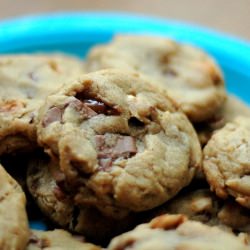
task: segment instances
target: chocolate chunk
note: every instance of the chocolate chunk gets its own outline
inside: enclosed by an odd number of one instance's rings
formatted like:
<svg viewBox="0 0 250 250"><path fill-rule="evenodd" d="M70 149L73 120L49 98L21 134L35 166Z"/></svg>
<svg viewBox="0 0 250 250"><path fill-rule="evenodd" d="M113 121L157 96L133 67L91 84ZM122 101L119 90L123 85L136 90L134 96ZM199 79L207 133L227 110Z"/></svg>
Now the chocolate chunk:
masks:
<svg viewBox="0 0 250 250"><path fill-rule="evenodd" d="M46 127L52 123L57 121L61 122L62 120L62 118L63 110L57 107L51 107L47 112L42 122L43 127Z"/></svg>
<svg viewBox="0 0 250 250"><path fill-rule="evenodd" d="M83 101L86 105L97 113L99 114L114 115L119 115L120 113L118 109L114 107L110 107L103 102L95 99L84 99Z"/></svg>
<svg viewBox="0 0 250 250"><path fill-rule="evenodd" d="M96 116L98 114L93 110L88 107L88 106L83 104L82 109L81 111L88 116L86 117L89 118Z"/></svg>
<svg viewBox="0 0 250 250"><path fill-rule="evenodd" d="M88 91L85 91L81 93L78 93L75 97L83 103L92 110L98 114L113 115L119 115L120 113L119 108L116 106L112 107L103 101L99 98L94 95L93 93L89 93Z"/></svg>
<svg viewBox="0 0 250 250"><path fill-rule="evenodd" d="M83 117L90 118L97 115L97 112L96 112L92 109L88 107L85 103L82 102L77 99L74 100L67 104L67 106L68 106L75 109L77 111L81 113Z"/></svg>
<svg viewBox="0 0 250 250"><path fill-rule="evenodd" d="M130 136L120 136L118 139L116 144L114 148L113 149L113 154L119 157L120 156L124 156L125 153L126 155L127 153L128 157L137 153L136 143L134 138Z"/></svg>
<svg viewBox="0 0 250 250"><path fill-rule="evenodd" d="M95 100L91 99L87 99L83 101L86 105L97 113L99 113L97 114L104 113L102 114L106 113L107 109L107 106L102 102Z"/></svg>
<svg viewBox="0 0 250 250"><path fill-rule="evenodd" d="M106 170L110 169L110 168L112 165L112 158L100 158L99 160L99 164L102 170L106 171Z"/></svg>
<svg viewBox="0 0 250 250"><path fill-rule="evenodd" d="M128 158L136 154L137 152L136 143L135 138L131 137L132 136L111 135L96 135L95 139L98 152L98 154L99 164L102 169L105 170L109 169L112 165L112 161L116 160L118 158Z"/></svg>
<svg viewBox="0 0 250 250"><path fill-rule="evenodd" d="M105 144L105 136L103 135L96 135L95 138L96 145L98 150L99 151L103 150L103 148Z"/></svg>

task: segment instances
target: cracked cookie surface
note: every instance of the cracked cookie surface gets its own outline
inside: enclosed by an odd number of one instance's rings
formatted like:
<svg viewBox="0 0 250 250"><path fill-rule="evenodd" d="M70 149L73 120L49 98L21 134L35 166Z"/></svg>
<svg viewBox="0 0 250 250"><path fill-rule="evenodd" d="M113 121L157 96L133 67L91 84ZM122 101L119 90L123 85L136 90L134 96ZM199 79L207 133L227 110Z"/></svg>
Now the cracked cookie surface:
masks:
<svg viewBox="0 0 250 250"><path fill-rule="evenodd" d="M49 55L36 54L30 55L1 56L0 59L0 155L6 153L11 153L19 150L22 151L28 150L32 148L36 145L36 131L34 123L39 107L40 107L47 95L53 92L67 80L78 75L83 72L82 63L76 59L67 56L57 55Z"/></svg>
<svg viewBox="0 0 250 250"><path fill-rule="evenodd" d="M23 250L28 242L30 232L29 232L27 215L25 210L26 200L25 195L20 187L17 183L4 169L0 164L0 250Z"/></svg>
<svg viewBox="0 0 250 250"><path fill-rule="evenodd" d="M150 223L141 225L137 227L132 231L121 235L113 239L108 247L108 250L126 250L124 249L139 250L155 249L160 250L173 250L177 249L186 250L195 250L199 249L208 250L247 250L248 246L243 241L232 234L223 231L216 227L211 227L195 221L189 221L184 215L165 215L154 218Z"/></svg>
<svg viewBox="0 0 250 250"><path fill-rule="evenodd" d="M215 132L204 149L204 159L203 166L204 172L212 190L221 198L226 198L230 195L236 198L234 199L243 206L250 208L250 175L249 177L250 169L250 118L242 117L237 117L234 121L227 124L221 129Z"/></svg>
<svg viewBox="0 0 250 250"><path fill-rule="evenodd" d="M114 68L118 68L128 70L137 70L155 79L155 84L159 84L166 88L170 95L181 107L190 119L194 122L198 122L206 120L213 116L214 112L223 104L226 96L222 74L219 68L210 56L197 48L187 45L178 43L166 38L161 37L129 36L116 36L109 44L94 47L87 56L86 65L87 71L93 71L101 69Z"/></svg>
<svg viewBox="0 0 250 250"><path fill-rule="evenodd" d="M189 184L194 174L196 168L200 165L201 157L200 145L196 133L187 118L176 106L163 90L161 94L148 79L134 72L125 72L118 70L105 70L84 75L81 79L62 89L56 94L48 97L46 103L39 112L38 137L40 144L52 155L59 158L60 169L64 174L68 188L75 194L74 199L75 204L93 206L99 209L102 213L116 218L125 216L131 211L142 211L158 206L175 195L183 187Z"/></svg>

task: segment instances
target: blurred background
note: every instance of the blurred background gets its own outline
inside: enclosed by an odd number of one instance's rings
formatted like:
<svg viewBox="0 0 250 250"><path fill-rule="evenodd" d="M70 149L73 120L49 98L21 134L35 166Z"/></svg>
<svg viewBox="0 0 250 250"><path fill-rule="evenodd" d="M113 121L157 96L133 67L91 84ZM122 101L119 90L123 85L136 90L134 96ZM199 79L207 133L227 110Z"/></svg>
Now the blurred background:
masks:
<svg viewBox="0 0 250 250"><path fill-rule="evenodd" d="M75 10L80 11L91 11L95 10L108 11L121 11L137 13L189 22L208 27L240 37L246 40L250 41L250 0L169 0L0 0L0 18L1 20L22 15L42 13L42 12L71 11Z"/></svg>

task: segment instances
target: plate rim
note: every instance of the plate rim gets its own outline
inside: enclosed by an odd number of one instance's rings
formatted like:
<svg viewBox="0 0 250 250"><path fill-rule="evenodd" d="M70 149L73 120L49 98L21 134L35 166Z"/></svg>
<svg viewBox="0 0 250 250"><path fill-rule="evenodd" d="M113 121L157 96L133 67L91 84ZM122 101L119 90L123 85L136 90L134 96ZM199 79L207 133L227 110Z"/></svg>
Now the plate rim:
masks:
<svg viewBox="0 0 250 250"><path fill-rule="evenodd" d="M246 72L245 68L250 68L250 57L248 55L250 51L250 42L244 40L239 38L204 27L186 22L177 21L169 19L160 18L139 14L133 14L125 12L114 12L96 11L74 12L57 12L19 17L0 21L0 53L5 53L14 49L18 49L38 45L47 43L52 44L57 42L64 43L75 41L80 38L76 34L80 34L84 31L87 35L83 38L91 41L92 37L102 42L101 37L110 36L115 33L151 33L168 36L172 37L182 42L186 42L197 45L208 50L208 52L212 52L222 59L223 57L223 62L226 66L244 74L250 77L250 72ZM49 37L48 42L40 38Z"/></svg>

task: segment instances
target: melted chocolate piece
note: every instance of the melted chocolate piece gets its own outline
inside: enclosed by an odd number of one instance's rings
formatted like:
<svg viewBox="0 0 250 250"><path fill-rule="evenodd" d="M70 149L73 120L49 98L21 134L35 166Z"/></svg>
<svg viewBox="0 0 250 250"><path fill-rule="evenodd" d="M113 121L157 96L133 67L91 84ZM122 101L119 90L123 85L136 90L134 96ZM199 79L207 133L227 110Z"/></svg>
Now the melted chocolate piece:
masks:
<svg viewBox="0 0 250 250"><path fill-rule="evenodd" d="M84 99L83 102L85 104L90 108L95 111L95 112L99 114L112 115L119 115L120 113L116 107L111 107L107 105L103 102L95 99Z"/></svg>
<svg viewBox="0 0 250 250"><path fill-rule="evenodd" d="M107 106L102 102L92 99L85 99L87 100L83 100L83 103L87 105L90 109L94 110L95 112L99 114L101 113L105 114L107 110Z"/></svg>
<svg viewBox="0 0 250 250"><path fill-rule="evenodd" d="M42 122L42 126L45 127L46 127L52 123L57 121L61 122L62 120L63 110L58 107L54 107L56 106L52 107L47 111L47 112Z"/></svg>
<svg viewBox="0 0 250 250"><path fill-rule="evenodd" d="M103 135L96 135L95 139L98 152L99 166L100 164L101 169L106 170L107 170L112 166L112 162L117 159L122 157L123 158L127 159L131 157L137 153L136 142L134 137L129 136L113 135L109 135L112 137L110 137Z"/></svg>
<svg viewBox="0 0 250 250"><path fill-rule="evenodd" d="M75 97L78 99L88 107L98 114L113 115L119 115L120 113L118 107L114 106L112 107L104 102L99 98L98 98L92 94L86 91L82 93L78 93Z"/></svg>
<svg viewBox="0 0 250 250"><path fill-rule="evenodd" d="M133 137L129 136L119 136L119 137L116 144L113 149L113 155L118 156L118 157L120 156L129 155L126 157L130 157L130 155L132 155L136 154L137 150L136 148L135 139Z"/></svg>
<svg viewBox="0 0 250 250"><path fill-rule="evenodd" d="M75 109L75 110L79 112L85 117L90 118L97 115L97 112L96 112L92 109L88 107L85 103L82 102L77 99L73 100L75 101L72 101L66 105L66 107L68 106Z"/></svg>
<svg viewBox="0 0 250 250"><path fill-rule="evenodd" d="M99 164L101 167L101 169L105 171L106 170L110 169L110 168L112 165L112 158L99 158Z"/></svg>
<svg viewBox="0 0 250 250"><path fill-rule="evenodd" d="M73 108L74 109L82 115L82 117L86 118L90 118L97 115L98 113L96 112L86 104L82 102L77 99L75 99L65 104L65 106L60 108L55 106L50 108L45 115L45 116L42 122L43 127L46 127L52 123L57 121L62 122L62 117L64 112L67 107Z"/></svg>

